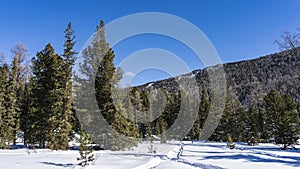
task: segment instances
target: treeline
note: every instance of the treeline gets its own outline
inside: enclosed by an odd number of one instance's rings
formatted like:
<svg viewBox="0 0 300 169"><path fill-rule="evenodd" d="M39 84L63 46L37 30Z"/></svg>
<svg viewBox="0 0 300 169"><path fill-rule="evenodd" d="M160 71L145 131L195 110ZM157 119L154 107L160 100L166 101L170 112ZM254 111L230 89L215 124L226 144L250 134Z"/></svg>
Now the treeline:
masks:
<svg viewBox="0 0 300 169"><path fill-rule="evenodd" d="M7 148L12 144L16 143L17 136L22 137L25 145L30 144L34 145L37 144L41 147L48 147L54 149L68 149L68 144L72 131L76 130L76 120L74 112L72 90L72 68L74 64L76 52L73 49L75 42L71 23L69 23L65 31L64 53L60 55L56 53L50 43L46 45L44 49L36 54L32 59L30 64L26 64L26 54L27 50L22 44L18 44L12 49L13 57L13 61L10 66L3 62L0 68L1 73L0 86L1 84L0 94L0 148Z"/></svg>
<svg viewBox="0 0 300 169"><path fill-rule="evenodd" d="M263 103L252 105L247 109L227 91L225 107L220 122L216 121L212 122L218 126L208 140L215 141L227 142L229 137L238 142L244 142L251 146L260 143L266 143L271 142L282 145L284 150L285 149L296 144L299 138L300 132L300 120L299 105L297 105L289 94L283 95L272 89L263 99ZM184 99L186 103L192 103L194 100L184 96L184 94L177 92L169 92L165 89L161 89L167 98L166 106L161 116L148 125L138 124L140 131L144 135L148 136L152 134L157 135L161 134L161 131L165 131L169 129L177 118ZM207 89L203 86L201 93L201 99L197 115L192 115L189 110L184 111L183 115L186 120L190 116L194 116L195 122L184 140L199 140L204 131L202 131L209 113L213 114L211 111L211 98L208 93ZM140 91L135 87L133 89L135 96L139 96L140 104L145 108L149 107L148 101L145 102L145 90ZM179 127L176 134L180 135L181 129ZM156 111L160 107L152 107ZM168 135L164 135L164 139L168 139ZM135 104L138 104L137 99L135 99ZM185 124L190 123L187 120Z"/></svg>

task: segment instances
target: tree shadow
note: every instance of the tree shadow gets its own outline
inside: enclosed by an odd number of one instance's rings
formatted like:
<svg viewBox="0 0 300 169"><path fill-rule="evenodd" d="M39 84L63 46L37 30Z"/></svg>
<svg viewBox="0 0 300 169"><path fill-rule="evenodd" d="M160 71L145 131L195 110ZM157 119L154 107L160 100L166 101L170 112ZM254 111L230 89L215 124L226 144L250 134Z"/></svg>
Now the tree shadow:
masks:
<svg viewBox="0 0 300 169"><path fill-rule="evenodd" d="M263 153L253 153L255 154L259 154L271 157L273 157L273 159L271 158L265 158L250 154L239 154L227 156L221 155L223 156L205 156L201 158L206 159L222 159L226 160L230 159L232 160L243 159L249 162L256 162L275 163L279 163L287 165L294 167L300 167L300 156L287 156L275 155ZM292 160L294 161L283 160L286 159ZM275 158L277 159L274 159Z"/></svg>
<svg viewBox="0 0 300 169"><path fill-rule="evenodd" d="M71 167L75 164L69 163L66 164L60 163L46 162L45 162L39 162L46 165L58 166L61 167Z"/></svg>

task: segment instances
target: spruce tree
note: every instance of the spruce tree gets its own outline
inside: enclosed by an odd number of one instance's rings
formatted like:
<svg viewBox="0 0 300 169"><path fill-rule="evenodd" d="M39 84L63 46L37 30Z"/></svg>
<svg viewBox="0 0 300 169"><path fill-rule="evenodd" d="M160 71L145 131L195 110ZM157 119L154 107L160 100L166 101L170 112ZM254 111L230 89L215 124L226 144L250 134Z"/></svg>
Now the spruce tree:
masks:
<svg viewBox="0 0 300 169"><path fill-rule="evenodd" d="M105 38L105 31L104 22L100 21L100 26L97 26L91 45L82 51L82 61L79 66L79 75L75 75L76 99L76 114L78 117L86 132L90 134L95 142L101 142L103 135L111 135L111 139L116 140L115 144L118 148L118 135L112 130L116 124L127 124L125 118L120 115L116 108L112 97L112 93L117 86L120 77L113 63L115 56L113 50L109 46ZM96 104L93 98L96 96Z"/></svg>
<svg viewBox="0 0 300 169"><path fill-rule="evenodd" d="M92 143L91 139L87 133L86 133L81 129L79 133L80 135L80 137L76 140L80 143L79 150L80 157L79 157L76 159L80 162L77 164L83 167L84 167L91 164L94 160L94 156L91 143Z"/></svg>
<svg viewBox="0 0 300 169"><path fill-rule="evenodd" d="M271 92L267 94L264 98L264 106L266 113L267 117L266 121L265 128L267 132L266 134L268 138L268 140L273 139L275 139L276 133L278 133L279 125L278 127L279 123L278 122L280 114L282 114L284 111L284 106L285 108L284 101L280 95L279 93L274 90L271 91Z"/></svg>
<svg viewBox="0 0 300 169"><path fill-rule="evenodd" d="M129 147L135 146L135 144L137 133L137 128L136 124L135 124L132 116L132 109L126 105L126 102L130 101L130 99L131 98L123 96L128 93L125 93L121 90L113 89L114 91L114 103L117 110L117 111L114 115L114 121L112 124L112 128L114 129L114 133L115 137L112 138L110 144L113 150L124 150Z"/></svg>
<svg viewBox="0 0 300 169"><path fill-rule="evenodd" d="M297 111L297 106L289 95L286 95L282 97L279 93L274 90L272 90L269 94L264 97L266 113L267 113L266 130L267 128L269 138L275 139L274 140L276 144L281 144L283 145L283 149L287 149L288 147L289 146L295 144L299 138L298 136L299 130L298 126L299 122L299 118L297 116L298 112Z"/></svg>
<svg viewBox="0 0 300 169"><path fill-rule="evenodd" d="M224 109L222 118L219 123L217 128L216 128L215 132L212 136L213 140L218 141L225 141L227 140L227 136L230 135L233 137L233 135L235 124L235 119L234 114L232 97L230 95L228 91L226 98L226 100L225 109Z"/></svg>
<svg viewBox="0 0 300 169"><path fill-rule="evenodd" d="M253 105L248 109L246 118L245 123L245 132L244 130L245 135L243 136L245 136L244 140L248 145L252 146L258 144L260 140L261 132L259 129L259 109L257 106Z"/></svg>
<svg viewBox="0 0 300 169"><path fill-rule="evenodd" d="M13 55L13 59L10 71L9 70L8 77L6 83L5 103L6 111L4 115L4 119L6 128L5 133L7 140L7 144L11 143L15 144L17 131L20 129L20 120L22 97L22 93L24 92L24 88L25 83L22 63L24 60L26 56L27 49L21 44L16 44L12 49L11 51Z"/></svg>
<svg viewBox="0 0 300 169"><path fill-rule="evenodd" d="M227 94L225 108L224 110L222 119L221 119L219 124L211 138L216 141L223 141L227 140L228 135L231 135L232 139L236 140L237 141L242 141L243 137L243 133L245 125L244 121L245 119L245 109L237 99L235 102L229 92Z"/></svg>
<svg viewBox="0 0 300 169"><path fill-rule="evenodd" d="M33 104L31 109L33 117L32 130L34 130L35 136L36 136L35 140L39 142L40 146L45 147L45 143L48 142L49 147L52 148L57 149L59 145L57 141L60 136L60 130L63 130L64 125L61 125L63 116L64 115L62 111L63 99L64 86L61 80L64 77L63 60L57 53L56 55L53 48L49 43L43 51L39 52L32 62L33 81L32 96Z"/></svg>
<svg viewBox="0 0 300 169"><path fill-rule="evenodd" d="M69 139L72 129L72 122L74 122L75 117L73 105L72 86L72 68L74 64L76 52L73 50L75 43L74 38L75 40L74 31L71 23L69 23L65 31L65 38L66 38L64 46L65 47L64 52L62 56L64 62L62 68L61 85L62 89L62 104L60 107L61 111L58 111L62 114L57 115L58 124L57 124L56 128L59 129L56 137L55 139L56 145L55 149L61 149L66 150L68 149L68 145Z"/></svg>
<svg viewBox="0 0 300 169"><path fill-rule="evenodd" d="M297 104L295 103L290 95L285 95L284 94L283 99L285 103L285 109L284 113L280 115L279 120L279 130L278 135L276 138L276 143L279 144L283 144L283 149L287 149L287 146L292 146L296 144L299 138L298 133L299 135L300 130L298 124L299 126L299 119L297 109Z"/></svg>
<svg viewBox="0 0 300 169"><path fill-rule="evenodd" d="M201 136L200 134L202 132L201 130L203 129L205 121L206 121L210 108L210 101L208 97L207 90L205 86L203 86L203 88L201 92L201 99L199 108L198 117L197 121L195 122L199 123L199 128L201 129L197 132L199 132L199 134L196 135L200 137L196 138L199 140ZM203 135L206 135L203 130ZM198 131L198 128L197 129Z"/></svg>
<svg viewBox="0 0 300 169"><path fill-rule="evenodd" d="M13 67L9 74L8 81L6 87L6 95L5 99L6 111L4 121L5 119L6 125L6 135L8 143L13 143L14 139L15 141L15 136L16 132L18 129L19 111L17 105L16 84L16 71L14 68L16 67Z"/></svg>
<svg viewBox="0 0 300 169"><path fill-rule="evenodd" d="M6 87L8 75L9 70L7 65L5 64L1 65L0 66L0 148L2 148L3 149L8 147L7 142L8 141L7 134L7 126L8 126L6 118L6 103L5 99L6 95Z"/></svg>
<svg viewBox="0 0 300 169"><path fill-rule="evenodd" d="M21 102L21 110L22 110L20 118L20 130L24 132L24 144L26 147L32 135L32 133L30 133L30 123L32 120L30 114L31 111L30 110L31 104L30 106L31 96L31 89L30 76L29 79L26 78L25 83L23 90Z"/></svg>

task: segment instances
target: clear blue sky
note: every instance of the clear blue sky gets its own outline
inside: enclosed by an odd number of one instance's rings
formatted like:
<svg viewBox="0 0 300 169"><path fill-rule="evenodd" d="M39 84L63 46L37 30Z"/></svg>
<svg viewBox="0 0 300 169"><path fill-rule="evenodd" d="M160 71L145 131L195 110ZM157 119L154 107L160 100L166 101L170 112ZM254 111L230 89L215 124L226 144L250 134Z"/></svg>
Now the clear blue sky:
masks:
<svg viewBox="0 0 300 169"><path fill-rule="evenodd" d="M68 22L72 22L77 38L76 48L78 52L94 31L96 26L101 19L108 23L120 17L139 12L160 12L172 14L178 16L187 20L195 25L204 32L214 45L222 61L227 62L237 61L254 58L267 54L273 53L278 51L278 47L273 43L280 35L284 31L294 32L300 25L300 0L235 0L179 0L109 0L105 1L97 0L43 0L39 1L19 0L1 0L0 7L0 52L5 54L8 59L11 56L10 49L16 42L21 42L28 48L30 57L34 56L36 52L42 50L49 41L52 44L58 53L61 53L64 39L64 31ZM142 37L134 37L120 45L115 47L116 59L117 64L126 56L137 50L150 47L168 50L177 54L193 69L201 68L201 64L196 63L191 59L193 54L182 45L180 49L176 48L176 43L169 39L158 37L154 35L150 35ZM156 77L155 71L147 75L153 76L151 78L137 77L133 84L137 84L157 79L164 78L164 76L160 76Z"/></svg>

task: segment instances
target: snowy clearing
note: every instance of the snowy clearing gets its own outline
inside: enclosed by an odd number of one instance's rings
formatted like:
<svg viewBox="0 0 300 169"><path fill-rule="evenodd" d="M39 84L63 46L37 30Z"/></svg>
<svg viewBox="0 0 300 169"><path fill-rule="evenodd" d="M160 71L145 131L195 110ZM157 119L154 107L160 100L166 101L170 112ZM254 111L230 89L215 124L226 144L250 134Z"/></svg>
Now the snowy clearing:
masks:
<svg viewBox="0 0 300 169"><path fill-rule="evenodd" d="M297 146L298 150L290 150L284 151L280 150L278 146L271 144L261 144L257 146L250 147L243 143L237 143L235 150L230 150L225 143L203 142L183 142L183 144L174 142L166 144L153 143L153 147L158 151L155 153L149 153L150 143L144 143L136 147L132 150L115 152L111 151L94 151L95 155L95 160L94 164L87 167L89 169L174 169L221 169L225 168L232 169L248 169L252 168L261 169L283 169L300 168L300 146ZM76 166L78 154L78 151L64 151L36 150L19 149L15 150L0 150L0 169L61 169L74 168L78 169L82 167Z"/></svg>

